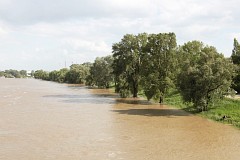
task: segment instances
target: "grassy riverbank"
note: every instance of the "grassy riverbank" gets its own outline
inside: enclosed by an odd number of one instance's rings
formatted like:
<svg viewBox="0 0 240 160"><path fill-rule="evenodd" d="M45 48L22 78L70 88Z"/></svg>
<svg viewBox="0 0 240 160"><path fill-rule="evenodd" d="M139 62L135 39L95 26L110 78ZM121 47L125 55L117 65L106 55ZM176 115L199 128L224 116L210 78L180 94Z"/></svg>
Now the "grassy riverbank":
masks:
<svg viewBox="0 0 240 160"><path fill-rule="evenodd" d="M182 109L193 114L197 115L223 123L230 124L239 128L240 128L240 98L236 99L229 98L225 98L222 100L220 100L217 102L212 106L210 106L208 111L202 112L196 112L195 108L192 107L192 104L184 104L179 93L173 91L172 94L170 94L165 98L164 103L165 104L181 109ZM142 92L140 92L139 95L140 97L146 98ZM113 93L115 89L116 88L112 87L110 89ZM223 119L224 116L226 116L227 117Z"/></svg>
<svg viewBox="0 0 240 160"><path fill-rule="evenodd" d="M191 104L184 104L179 94L176 93L171 95L170 96L165 98L165 104L173 106L184 110L191 113L199 115L203 117L207 118L224 123L231 124L239 128L240 128L240 100L235 99L225 98L224 99L217 102L212 106L210 107L208 111L199 113L196 113L194 109L192 107L191 109ZM222 118L225 116L227 118Z"/></svg>

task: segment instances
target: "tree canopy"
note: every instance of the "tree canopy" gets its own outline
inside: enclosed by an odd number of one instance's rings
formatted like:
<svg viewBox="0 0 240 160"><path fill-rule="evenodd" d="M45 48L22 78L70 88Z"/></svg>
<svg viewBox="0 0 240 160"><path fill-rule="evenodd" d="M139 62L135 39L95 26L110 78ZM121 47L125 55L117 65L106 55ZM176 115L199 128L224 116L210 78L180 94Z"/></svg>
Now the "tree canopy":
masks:
<svg viewBox="0 0 240 160"><path fill-rule="evenodd" d="M126 97L130 95L130 93L133 94L133 97L137 97L138 93L140 77L140 69L142 61L141 57L142 58L143 54L145 54L144 49L147 43L147 39L148 35L146 33L142 33L142 34L135 35L129 34L125 35L120 42L113 44L112 48L114 61L113 62L113 71L115 78L116 87L116 91L120 93L122 97Z"/></svg>
<svg viewBox="0 0 240 160"><path fill-rule="evenodd" d="M86 84L92 86L96 86L100 88L109 88L111 83L113 82L112 67L113 60L112 56L108 56L104 57L100 57L96 58L94 62L90 68L90 73L87 77L86 80Z"/></svg>
<svg viewBox="0 0 240 160"><path fill-rule="evenodd" d="M178 84L179 90L185 102L192 102L196 108L198 108L204 111L208 109L209 103L213 101L215 98L223 96L229 89L234 71L234 67L230 60L226 59L222 54L219 54L215 48L211 46L207 46L202 43L198 41L193 41L184 44L181 48L181 53L185 58L182 65L181 72L178 77Z"/></svg>
<svg viewBox="0 0 240 160"><path fill-rule="evenodd" d="M233 79L232 88L238 92L239 94L240 92L240 45L238 41L236 40L238 39L234 39L234 41L232 53L231 58L236 67L236 74Z"/></svg>
<svg viewBox="0 0 240 160"><path fill-rule="evenodd" d="M144 92L148 99L155 97L155 99L159 99L160 104L161 103L163 102L163 98L166 93L174 84L173 82L177 63L176 50L176 37L174 33L161 33L157 34L152 34L148 36L148 42L145 49L146 53L145 55L144 53L143 63L141 72L142 77L142 81Z"/></svg>

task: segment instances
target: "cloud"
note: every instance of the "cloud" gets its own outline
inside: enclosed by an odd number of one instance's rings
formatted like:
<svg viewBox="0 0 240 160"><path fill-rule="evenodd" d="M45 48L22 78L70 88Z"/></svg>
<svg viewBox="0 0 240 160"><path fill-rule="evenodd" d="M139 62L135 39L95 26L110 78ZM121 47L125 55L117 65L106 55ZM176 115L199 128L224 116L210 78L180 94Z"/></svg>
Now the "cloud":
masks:
<svg viewBox="0 0 240 160"><path fill-rule="evenodd" d="M124 0L120 1L102 0L101 1L97 0L87 0L89 1L81 0L71 0L67 1L63 0L54 0L48 1L44 0L40 1L24 0L18 1L20 0L2 0L0 3L0 15L4 15L1 17L7 22L15 24L32 24L40 22L55 22L66 21L72 19L80 19L92 18L115 17L130 17L134 18L145 15L149 12L146 7L146 3L150 5L150 2L145 0L141 0L137 2L135 1L130 1Z"/></svg>
<svg viewBox="0 0 240 160"><path fill-rule="evenodd" d="M194 40L200 40L208 44L216 46L220 52L222 52L228 57L231 53L233 38L235 37L239 39L240 13L239 9L240 1L236 0L214 0L208 1L204 0L200 1L192 0L120 0L90 0L86 1L80 0L53 0L49 1L45 0L38 1L28 0L0 0L0 51L1 57L6 60L1 62L0 70L9 66L6 59L12 59L12 68L18 67L22 64L27 64L22 66L26 68L38 69L42 67L49 70L56 69L63 66L64 61L82 63L86 61L92 61L98 56L110 55L111 51L111 45L116 42L120 41L124 34L129 33L137 34L144 32L150 33L169 32L176 32L178 43L182 44L187 41Z"/></svg>
<svg viewBox="0 0 240 160"><path fill-rule="evenodd" d="M8 33L8 31L3 28L0 27L0 35L3 35Z"/></svg>

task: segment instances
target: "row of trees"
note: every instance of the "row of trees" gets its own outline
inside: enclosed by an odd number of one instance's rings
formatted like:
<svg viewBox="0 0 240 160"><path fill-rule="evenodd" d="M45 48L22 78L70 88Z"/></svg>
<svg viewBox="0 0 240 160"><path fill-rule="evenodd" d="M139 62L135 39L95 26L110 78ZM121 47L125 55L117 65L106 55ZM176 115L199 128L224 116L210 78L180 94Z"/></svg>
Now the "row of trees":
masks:
<svg viewBox="0 0 240 160"><path fill-rule="evenodd" d="M89 86L96 86L100 88L109 88L110 86L113 82L112 67L111 68L113 60L111 55L106 57L98 58L93 62L95 63L72 64L70 67L70 69L66 68L61 69L57 71L58 70L56 70L49 72L41 70L39 70L35 71L34 76L36 79L40 79L62 83L81 84L85 84Z"/></svg>
<svg viewBox="0 0 240 160"><path fill-rule="evenodd" d="M217 52L216 48L204 44L198 41L194 41L188 42L181 46L177 46L175 33L166 33L152 34L142 33L137 35L129 34L124 35L120 42L113 44L112 49L113 55L94 59L94 63L74 64L68 69L65 68L58 71L53 71L49 73L41 70L35 72L35 78L60 82L73 83L83 83L90 86L96 86L100 88L109 88L113 83L115 86L115 91L120 93L121 97L138 96L139 92L144 93L148 100L154 99L162 103L165 96L173 90L178 90L184 101L192 103L197 108L203 111L208 109L209 104L217 98L220 98L229 93L232 87L236 90L240 89L240 67L236 68L236 65L240 66L240 46L236 39L234 41L234 46L232 58L226 58L221 54Z"/></svg>
<svg viewBox="0 0 240 160"><path fill-rule="evenodd" d="M33 75L28 75L26 70L22 70L18 71L19 70L15 70L9 69L11 70L0 71L0 77L13 78L26 78L27 76L31 76Z"/></svg>
<svg viewBox="0 0 240 160"><path fill-rule="evenodd" d="M113 45L113 54L114 60L113 67L116 84L116 91L119 92L122 97L126 97L131 94L136 98L138 94L138 89L142 89L148 100L153 98L158 99L161 104L165 96L172 89L178 89L182 96L184 101L187 102L193 103L195 107L199 108L202 110L207 110L209 103L213 101L216 97L221 97L229 92L234 72L234 66L231 60L225 58L222 54L218 53L215 47L205 45L201 42L197 41L188 42L181 46L177 46L175 33L168 33L150 34L142 33L144 34L132 35L125 35L121 41Z"/></svg>
<svg viewBox="0 0 240 160"><path fill-rule="evenodd" d="M153 34L149 35L145 33L137 35L125 35L121 41L113 45L114 68L114 72L116 83L116 91L119 91L122 97L126 97L133 93L133 97L137 97L139 88L143 89L145 94L149 100L154 97L160 98L160 104L163 100L164 95L173 84L174 76L174 72L177 65L177 59L175 50L177 46L176 41L176 37L174 33L167 33ZM141 87L138 86L141 85Z"/></svg>

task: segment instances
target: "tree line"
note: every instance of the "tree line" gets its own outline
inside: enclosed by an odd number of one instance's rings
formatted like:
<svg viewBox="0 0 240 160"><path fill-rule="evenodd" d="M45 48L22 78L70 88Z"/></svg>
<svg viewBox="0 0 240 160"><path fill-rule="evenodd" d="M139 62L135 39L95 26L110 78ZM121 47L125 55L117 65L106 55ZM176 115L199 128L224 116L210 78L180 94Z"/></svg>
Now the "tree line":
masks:
<svg viewBox="0 0 240 160"><path fill-rule="evenodd" d="M26 70L22 70L18 71L19 70L8 69L10 70L0 71L0 77L11 78L24 78L33 76L34 72L32 71L33 72L29 75L28 75Z"/></svg>
<svg viewBox="0 0 240 160"><path fill-rule="evenodd" d="M105 56L107 57L96 58L94 62L95 63L89 63L89 62L81 64L72 64L69 69L67 68L63 68L59 70L56 70L49 72L43 70L39 70L35 71L34 76L37 79L39 79L51 81L62 83L81 84L84 84L90 86L95 86L99 88L109 88L112 84L113 86L114 79L113 81L112 66L113 60L112 56Z"/></svg>
<svg viewBox="0 0 240 160"><path fill-rule="evenodd" d="M95 86L101 88L108 88L115 85L115 90L122 97L137 97L140 91L149 100L153 99L163 103L166 96L170 94L173 90L179 92L186 103L192 103L194 107L202 111L207 110L209 105L213 103L214 100L222 98L233 91L232 88L240 93L240 46L237 40L234 38L234 46L231 58L225 58L223 54L219 53L215 47L207 45L199 41L190 41L178 47L175 33L166 33L152 34L142 33L137 35L129 34L124 35L120 41L112 45L112 55L95 59L94 63L75 64L71 65L70 69L64 68L58 71L47 72L42 70L35 71L34 77L40 79L54 81L62 83L79 83L91 86Z"/></svg>

